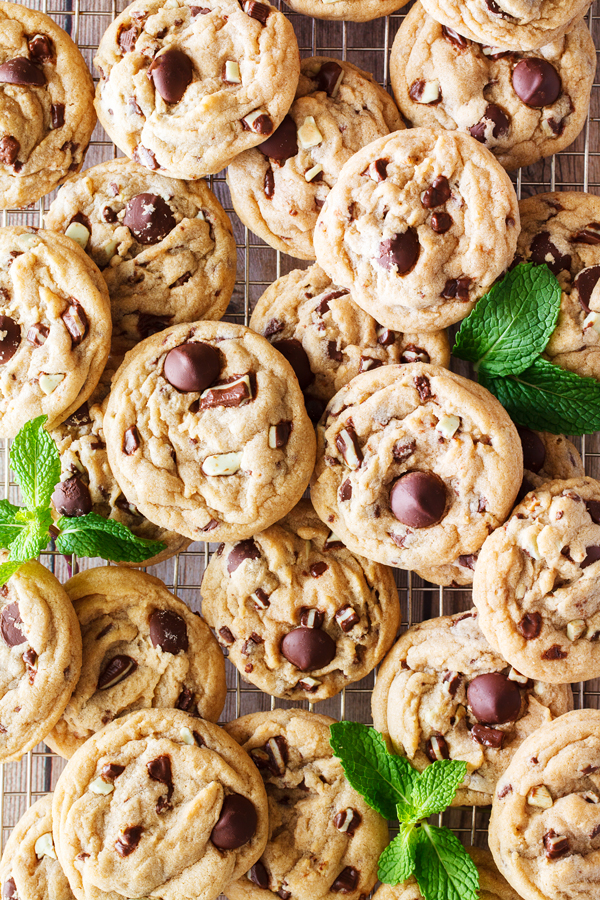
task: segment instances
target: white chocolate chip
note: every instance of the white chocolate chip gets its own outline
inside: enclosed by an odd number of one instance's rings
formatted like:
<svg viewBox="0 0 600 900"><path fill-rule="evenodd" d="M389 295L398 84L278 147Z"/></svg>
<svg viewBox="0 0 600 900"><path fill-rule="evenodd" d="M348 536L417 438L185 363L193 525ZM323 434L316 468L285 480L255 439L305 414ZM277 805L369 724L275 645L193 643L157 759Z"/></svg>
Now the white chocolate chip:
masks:
<svg viewBox="0 0 600 900"><path fill-rule="evenodd" d="M205 215L204 214L202 210L199 210L197 214L196 213L196 218L201 220L202 221L206 221Z"/></svg>
<svg viewBox="0 0 600 900"><path fill-rule="evenodd" d="M102 246L102 252L106 255L107 259L112 260L120 241L115 240L111 240Z"/></svg>
<svg viewBox="0 0 600 900"><path fill-rule="evenodd" d="M323 171L322 165L318 164L309 169L305 174L305 178L306 182L311 182L317 175Z"/></svg>
<svg viewBox="0 0 600 900"><path fill-rule="evenodd" d="M493 56L500 52L498 48L486 46L482 46L482 51L484 55L489 56Z"/></svg>
<svg viewBox="0 0 600 900"><path fill-rule="evenodd" d="M39 384L43 393L47 395L51 394L56 388L65 378L65 374L61 373L52 374L42 373L39 379Z"/></svg>
<svg viewBox="0 0 600 900"><path fill-rule="evenodd" d="M544 809L550 809L553 805L553 800L549 790L545 785L537 785L531 789L527 795L527 801L529 805Z"/></svg>
<svg viewBox="0 0 600 900"><path fill-rule="evenodd" d="M434 102L440 98L440 88L439 81L435 80L425 82L421 95L417 102L424 104L428 104Z"/></svg>
<svg viewBox="0 0 600 900"><path fill-rule="evenodd" d="M524 529L518 536L517 543L528 555L534 559L538 560L543 558L543 555L540 551L538 545L538 539L540 532L540 527L537 523Z"/></svg>
<svg viewBox="0 0 600 900"><path fill-rule="evenodd" d="M65 235L76 242L83 249L85 249L90 239L90 231L86 226L78 222L72 222L65 231Z"/></svg>
<svg viewBox="0 0 600 900"><path fill-rule="evenodd" d="M516 682L520 684L527 684L528 680L528 677L523 675L513 668L511 668L507 676L509 680Z"/></svg>
<svg viewBox="0 0 600 900"><path fill-rule="evenodd" d="M586 622L582 619L577 619L569 622L566 631L568 639L573 642L580 638L583 635L587 628Z"/></svg>
<svg viewBox="0 0 600 900"><path fill-rule="evenodd" d="M39 244L39 239L37 235L29 233L25 233L19 235L15 241L22 247L26 249L31 249Z"/></svg>
<svg viewBox="0 0 600 900"><path fill-rule="evenodd" d="M304 150L322 143L323 137L316 124L313 116L307 116L298 130L297 135L300 145Z"/></svg>
<svg viewBox="0 0 600 900"><path fill-rule="evenodd" d="M107 795L113 792L114 788L113 784L106 781L100 776L89 784L88 789L92 793L100 795Z"/></svg>
<svg viewBox="0 0 600 900"><path fill-rule="evenodd" d="M179 8L179 4L178 0L164 0L166 1L162 4L163 8L170 9L174 9Z"/></svg>
<svg viewBox="0 0 600 900"><path fill-rule="evenodd" d="M241 83L242 80L239 65L236 61L226 61L225 66L225 81L228 83Z"/></svg>
<svg viewBox="0 0 600 900"><path fill-rule="evenodd" d="M307 561L309 557L311 552L311 541L309 540L305 540L305 558Z"/></svg>
<svg viewBox="0 0 600 900"><path fill-rule="evenodd" d="M190 745L194 745L195 741L191 731L188 727L183 727L180 731L181 738L185 744Z"/></svg>
<svg viewBox="0 0 600 900"><path fill-rule="evenodd" d="M34 848L37 858L42 859L45 855L55 860L57 859L56 853L54 847L52 835L51 833L45 833L36 840Z"/></svg>
<svg viewBox="0 0 600 900"><path fill-rule="evenodd" d="M202 470L204 474L211 476L219 476L232 475L239 471L241 464L242 456L242 452L232 452L229 453L213 455L206 458L202 464Z"/></svg>
<svg viewBox="0 0 600 900"><path fill-rule="evenodd" d="M321 683L320 681L309 676L305 676L298 682L298 686L302 686L303 688L309 690L318 687Z"/></svg>
<svg viewBox="0 0 600 900"><path fill-rule="evenodd" d="M273 449L277 449L277 427L272 425L269 429L269 436L268 438L269 448Z"/></svg>
<svg viewBox="0 0 600 900"><path fill-rule="evenodd" d="M454 415L446 415L439 420L436 426L436 430L446 439L451 439L454 435L460 426L461 421L459 417Z"/></svg>

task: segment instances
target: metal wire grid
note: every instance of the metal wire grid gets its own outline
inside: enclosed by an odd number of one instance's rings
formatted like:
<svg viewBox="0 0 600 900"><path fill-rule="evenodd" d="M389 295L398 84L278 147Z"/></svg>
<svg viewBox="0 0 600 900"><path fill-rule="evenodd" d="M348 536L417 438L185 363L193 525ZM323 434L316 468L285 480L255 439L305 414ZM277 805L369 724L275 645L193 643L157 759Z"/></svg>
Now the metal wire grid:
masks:
<svg viewBox="0 0 600 900"><path fill-rule="evenodd" d="M302 56L321 55L347 59L371 73L388 89L389 49L407 10L364 24L319 21L295 13L276 0L294 24ZM600 194L600 83L595 80L590 111L582 136L565 152L516 173L514 183L519 197L550 190L582 190ZM210 178L210 184L232 220L237 243L238 279L226 319L247 324L253 307L268 284L295 268L309 266L270 248L241 224L232 208L223 173ZM3 848L13 826L33 802L53 789L65 763L41 744L19 762L0 765L0 820ZM23 5L46 12L75 39L91 71L92 61L99 39L111 21L127 4L121 0L25 0ZM472 605L469 589L433 587L411 573L397 571L396 576L401 601L403 629L418 621L467 609ZM194 610L201 610L200 586L202 574L216 545L195 544L175 558L151 569ZM227 697L222 722L250 712L293 705L269 696L243 680L235 668L227 662ZM373 673L335 697L319 703L317 711L341 719L346 718L371 723L370 697L377 673ZM486 846L489 813L486 809L466 808L448 811L440 818L454 829L464 842ZM25 224L42 227L44 214L53 198L53 193L26 210L4 210L1 225ZM121 154L98 125L94 133L86 159L85 168ZM600 478L600 434L580 439L579 444L588 474ZM0 482L6 498L19 503L17 486L10 471L8 442L0 442ZM600 680L573 686L576 706L600 707ZM41 559L63 582L69 577L67 562L58 554L48 550ZM587 19L596 44L600 48L600 0L595 0ZM101 561L82 560L81 568L99 565ZM457 363L456 370L468 375L463 363ZM313 704L300 704L312 710Z"/></svg>

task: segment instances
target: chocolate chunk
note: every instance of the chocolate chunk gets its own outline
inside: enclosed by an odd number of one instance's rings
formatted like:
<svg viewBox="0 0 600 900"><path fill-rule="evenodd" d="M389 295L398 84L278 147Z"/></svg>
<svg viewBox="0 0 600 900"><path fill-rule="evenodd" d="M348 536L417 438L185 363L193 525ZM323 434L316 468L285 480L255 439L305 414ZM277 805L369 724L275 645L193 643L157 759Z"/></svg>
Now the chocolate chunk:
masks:
<svg viewBox="0 0 600 900"><path fill-rule="evenodd" d="M324 620L324 613L313 607L302 607L300 611L300 622L302 626L312 628L321 628Z"/></svg>
<svg viewBox="0 0 600 900"><path fill-rule="evenodd" d="M326 402L322 399L305 394L304 397L306 410L309 417L313 423L317 423L320 419L326 407Z"/></svg>
<svg viewBox="0 0 600 900"><path fill-rule="evenodd" d="M586 508L592 519L595 524L600 524L600 501L594 500L585 501Z"/></svg>
<svg viewBox="0 0 600 900"><path fill-rule="evenodd" d="M451 196L451 192L448 179L445 176L441 175L435 178L431 186L424 193L421 202L423 207L428 209L443 206Z"/></svg>
<svg viewBox="0 0 600 900"><path fill-rule="evenodd" d="M242 405L254 397L253 386L255 379L253 372L243 376L236 376L220 384L214 385L203 394L199 403L199 409L210 409L220 407L232 408Z"/></svg>
<svg viewBox="0 0 600 900"><path fill-rule="evenodd" d="M399 463L403 462L413 454L416 448L416 442L413 438L408 440L402 440L396 441L392 449L392 453L395 461Z"/></svg>
<svg viewBox="0 0 600 900"><path fill-rule="evenodd" d="M249 0L244 5L244 10L248 16L260 22L265 27L271 9L269 5L261 3L256 0Z"/></svg>
<svg viewBox="0 0 600 900"><path fill-rule="evenodd" d="M434 99L424 103L422 99L426 88L426 82L422 78L412 83L409 89L409 96L414 102L432 106L438 105L442 99L442 93L440 88L437 89L437 95Z"/></svg>
<svg viewBox="0 0 600 900"><path fill-rule="evenodd" d="M349 633L355 625L360 622L360 618L352 606L348 605L345 605L335 613L335 618L339 626L344 633Z"/></svg>
<svg viewBox="0 0 600 900"><path fill-rule="evenodd" d="M390 329L384 328L378 334L377 343L383 346L390 346L394 344L396 339L396 333Z"/></svg>
<svg viewBox="0 0 600 900"><path fill-rule="evenodd" d="M568 852L570 849L568 838L564 836L557 835L553 828L543 835L543 842L546 853L546 857L550 860L556 859Z"/></svg>
<svg viewBox="0 0 600 900"><path fill-rule="evenodd" d="M144 245L149 245L157 243L165 238L172 230L176 224L171 208L161 196L150 193L143 193L135 196L126 205L123 223L131 232L138 242Z"/></svg>
<svg viewBox="0 0 600 900"><path fill-rule="evenodd" d="M282 888L277 891L277 895L282 899L280 900L289 900L290 897L291 899L291 892L288 891L283 888Z"/></svg>
<svg viewBox="0 0 600 900"><path fill-rule="evenodd" d="M63 424L73 426L86 425L91 423L89 412L88 402L84 402L80 407L67 418Z"/></svg>
<svg viewBox="0 0 600 900"><path fill-rule="evenodd" d="M335 436L335 445L347 464L352 468L359 468L363 460L363 456L357 436L353 426L349 420L345 427Z"/></svg>
<svg viewBox="0 0 600 900"><path fill-rule="evenodd" d="M480 122L470 127L469 131L472 137L482 143L486 144L486 130L490 122L493 124L492 135L495 139L508 134L510 127L510 118L501 107L495 104L488 104L483 117Z"/></svg>
<svg viewBox="0 0 600 900"><path fill-rule="evenodd" d="M464 276L458 279L451 279L447 281L442 292L442 297L445 299L457 299L461 301L469 301L469 291L471 282L471 278Z"/></svg>
<svg viewBox="0 0 600 900"><path fill-rule="evenodd" d="M561 253L551 240L548 232L544 231L537 234L533 239L530 246L530 260L537 264L546 264L557 277L563 270L570 271L572 259L570 255Z"/></svg>
<svg viewBox="0 0 600 900"><path fill-rule="evenodd" d="M579 295L579 301L581 305L586 312L590 312L589 304L595 287L600 277L600 265L594 265L586 268L579 272L575 278L574 282L574 286L577 290Z"/></svg>
<svg viewBox="0 0 600 900"><path fill-rule="evenodd" d="M242 562L248 559L252 560L261 558L261 552L259 547L251 537L235 544L228 556L227 563L227 570L230 575L240 566Z"/></svg>
<svg viewBox="0 0 600 900"><path fill-rule="evenodd" d="M219 634L223 642L224 642L228 645L235 643L235 639L231 631L227 626L224 626L219 629Z"/></svg>
<svg viewBox="0 0 600 900"><path fill-rule="evenodd" d="M135 424L125 431L124 436L123 451L125 455L131 455L140 447L139 435Z"/></svg>
<svg viewBox="0 0 600 900"><path fill-rule="evenodd" d="M180 615L170 610L156 609L151 614L149 620L149 630L152 646L159 647L162 651L175 655L182 651L186 652L188 648L188 638L186 622Z"/></svg>
<svg viewBox="0 0 600 900"><path fill-rule="evenodd" d="M190 9L191 15L194 17L198 15L205 15L210 14L211 10L210 8L194 6L191 6Z"/></svg>
<svg viewBox="0 0 600 900"><path fill-rule="evenodd" d="M546 650L541 654L541 658L543 659L552 661L566 659L568 656L568 649L564 650L560 645L554 644Z"/></svg>
<svg viewBox="0 0 600 900"><path fill-rule="evenodd" d="M184 686L177 699L175 706L175 708L185 711L193 711L195 704L195 695L190 689Z"/></svg>
<svg viewBox="0 0 600 900"><path fill-rule="evenodd" d="M486 5L489 10L494 14L499 16L503 18L509 18L508 14L503 11L497 3L493 0L485 0Z"/></svg>
<svg viewBox="0 0 600 900"><path fill-rule="evenodd" d="M352 485L349 479L346 479L342 484L340 490L340 499L342 502L350 500L352 496Z"/></svg>
<svg viewBox="0 0 600 900"><path fill-rule="evenodd" d="M353 867L347 866L340 873L331 886L330 890L333 892L348 893L352 893L356 888L358 884L360 875L359 871Z"/></svg>
<svg viewBox="0 0 600 900"><path fill-rule="evenodd" d="M212 843L220 849L226 850L239 848L251 840L256 831L258 820L257 812L252 802L247 798L237 793L227 795L224 799L219 818L212 831L211 836Z"/></svg>
<svg viewBox="0 0 600 900"><path fill-rule="evenodd" d="M359 369L359 373L370 371L376 368L378 368L384 365L383 361L372 357L366 356L361 355L360 360Z"/></svg>
<svg viewBox="0 0 600 900"><path fill-rule="evenodd" d="M542 624L542 618L540 614L536 612L528 613L517 623L517 628L521 635L527 640L531 640L537 638L541 632Z"/></svg>
<svg viewBox="0 0 600 900"><path fill-rule="evenodd" d="M315 377L311 369L309 359L300 341L296 339L285 339L273 343L273 346L285 357L292 367L298 380L301 390L304 390L314 381Z"/></svg>
<svg viewBox="0 0 600 900"><path fill-rule="evenodd" d="M183 51L174 48L167 50L155 58L148 70L147 75L164 101L171 104L178 103L182 98L188 86L193 80L193 68L191 60Z"/></svg>
<svg viewBox="0 0 600 900"><path fill-rule="evenodd" d="M276 426L272 426L274 429L274 441L275 447L272 449L279 449L287 445L293 428L293 423L290 421L281 421Z"/></svg>
<svg viewBox="0 0 600 900"><path fill-rule="evenodd" d="M138 667L137 662L127 655L119 654L112 658L102 670L99 677L97 685L97 690L105 690L115 686L135 672Z"/></svg>
<svg viewBox="0 0 600 900"><path fill-rule="evenodd" d="M336 645L334 640L325 632L319 629L309 628L302 626L290 632L283 637L280 647L282 655L293 665L301 671L306 672L322 668L328 665L336 655Z"/></svg>
<svg viewBox="0 0 600 900"><path fill-rule="evenodd" d="M132 155L133 161L138 163L143 166L152 170L156 170L160 168L153 151L145 147L141 144L138 144L134 149Z"/></svg>
<svg viewBox="0 0 600 900"><path fill-rule="evenodd" d="M264 155L272 159L282 162L296 155L298 151L297 134L296 123L288 113L284 118L279 126L274 133L257 147Z"/></svg>
<svg viewBox="0 0 600 900"><path fill-rule="evenodd" d="M338 62L330 61L323 64L315 77L317 84L317 90L326 92L329 97L333 97L340 82L343 77L344 71Z"/></svg>
<svg viewBox="0 0 600 900"><path fill-rule="evenodd" d="M138 825L136 826L129 826L124 829L115 843L115 848L119 855L123 857L129 856L138 846L144 830L143 826Z"/></svg>
<svg viewBox="0 0 600 900"><path fill-rule="evenodd" d="M146 765L149 777L153 780L163 784L167 787L167 794L166 801L169 802L173 794L174 789L172 777L172 770L170 757L167 755L162 755L150 761ZM167 808L163 805L161 809Z"/></svg>
<svg viewBox="0 0 600 900"><path fill-rule="evenodd" d="M288 744L284 736L280 735L276 735L268 739L264 746L250 752L251 757L259 769L270 771L275 776L279 776L283 775L286 769L289 758Z"/></svg>
<svg viewBox="0 0 600 900"><path fill-rule="evenodd" d="M445 234L452 226L453 222L452 217L447 213L442 211L432 214L430 222L432 230L437 234Z"/></svg>
<svg viewBox="0 0 600 900"><path fill-rule="evenodd" d="M471 42L452 29L446 26L442 26L442 34L444 38L459 49L466 49Z"/></svg>
<svg viewBox="0 0 600 900"><path fill-rule="evenodd" d="M266 197L270 199L274 196L275 190L275 185L274 174L272 169L270 165L269 166L265 173L263 188Z"/></svg>
<svg viewBox="0 0 600 900"><path fill-rule="evenodd" d="M76 475L58 483L52 495L52 502L57 512L61 515L71 517L77 517L85 515L92 511L92 500L88 486Z"/></svg>
<svg viewBox="0 0 600 900"><path fill-rule="evenodd" d="M586 228L579 231L571 237L571 242L576 243L582 243L588 245L595 245L600 244L600 223L589 223Z"/></svg>
<svg viewBox="0 0 600 900"><path fill-rule="evenodd" d="M61 318L65 326L71 337L72 345L74 347L78 346L85 338L88 333L89 327L88 319L84 309L78 301L71 297L66 311L62 314Z"/></svg>
<svg viewBox="0 0 600 900"><path fill-rule="evenodd" d="M337 347L337 341L328 341L327 350L328 356L330 360L339 362L343 361L343 354Z"/></svg>
<svg viewBox="0 0 600 900"><path fill-rule="evenodd" d="M269 889L270 881L266 868L262 862L258 861L253 865L248 873L248 878L256 885L262 889L265 890Z"/></svg>
<svg viewBox="0 0 600 900"><path fill-rule="evenodd" d="M277 319L272 319L268 322L263 334L263 335L267 340L274 335L281 333L285 327L284 323Z"/></svg>
<svg viewBox="0 0 600 900"><path fill-rule="evenodd" d="M430 363L430 357L426 350L409 343L405 348L402 353L400 358L400 362L405 364L415 362L419 362Z"/></svg>
<svg viewBox="0 0 600 900"><path fill-rule="evenodd" d="M320 561L310 566L310 573L312 577L317 578L323 575L326 570L328 569L328 565L324 562Z"/></svg>
<svg viewBox="0 0 600 900"><path fill-rule="evenodd" d="M516 720L521 709L521 695L518 685L504 674L496 672L477 676L470 683L467 690L467 697L472 713L480 723L489 724L502 724Z"/></svg>
<svg viewBox="0 0 600 900"><path fill-rule="evenodd" d="M388 270L395 267L399 276L403 276L412 270L418 260L421 248L416 231L412 228L408 228L405 232L383 241L379 244L379 255L376 259L380 266Z"/></svg>
<svg viewBox="0 0 600 900"><path fill-rule="evenodd" d="M532 108L540 108L551 105L559 98L562 88L560 76L554 66L546 60L539 58L526 58L517 63L512 74L512 83L516 94L526 105Z"/></svg>
<svg viewBox="0 0 600 900"><path fill-rule="evenodd" d="M18 140L12 136L6 135L0 141L0 163L7 165L12 166L17 158L20 148L20 144Z"/></svg>
<svg viewBox="0 0 600 900"><path fill-rule="evenodd" d="M113 763L106 763L100 771L100 775L104 780L108 780L113 781L123 773L125 769L125 766Z"/></svg>
<svg viewBox="0 0 600 900"><path fill-rule="evenodd" d="M546 456L546 448L541 438L533 431L526 427L517 425L516 427L522 444L523 452L523 464L524 468L532 472L537 473L543 468Z"/></svg>
<svg viewBox="0 0 600 900"><path fill-rule="evenodd" d="M504 733L493 728L490 728L480 724L475 724L471 730L471 734L472 738L482 745L490 748L497 749L501 748L504 737Z"/></svg>
<svg viewBox="0 0 600 900"><path fill-rule="evenodd" d="M458 556L458 563L462 566L469 569L474 570L477 559L478 554L466 554Z"/></svg>
<svg viewBox="0 0 600 900"><path fill-rule="evenodd" d="M21 330L20 326L15 320L8 316L4 315L0 315L0 364L4 364L11 360L16 352L21 342Z"/></svg>
<svg viewBox="0 0 600 900"><path fill-rule="evenodd" d="M600 546L590 546L586 548L586 556L580 565L583 570L588 567L600 559Z"/></svg>
<svg viewBox="0 0 600 900"><path fill-rule="evenodd" d="M8 83L23 86L29 85L34 86L41 86L46 84L46 78L42 70L36 66L25 57L19 56L8 61L0 65L0 83Z"/></svg>
<svg viewBox="0 0 600 900"><path fill-rule="evenodd" d="M53 43L47 35L37 34L27 42L30 55L34 60L41 63L46 62L53 62L56 58Z"/></svg>
<svg viewBox="0 0 600 900"><path fill-rule="evenodd" d="M335 827L341 832L352 836L362 821L362 816L355 808L346 808L335 815L333 822Z"/></svg>
<svg viewBox="0 0 600 900"><path fill-rule="evenodd" d="M19 897L14 879L11 877L3 884L2 891L2 896L3 900L19 900Z"/></svg>
<svg viewBox="0 0 600 900"><path fill-rule="evenodd" d="M221 367L221 360L219 351L209 344L198 342L188 342L180 345L169 351L165 359L163 370L163 375L170 384L181 392L201 392L208 388L216 379L219 375Z"/></svg>
<svg viewBox="0 0 600 900"><path fill-rule="evenodd" d="M433 397L433 393L432 393L429 379L423 375L419 375L414 378L415 387L421 401L424 402Z"/></svg>
<svg viewBox="0 0 600 900"><path fill-rule="evenodd" d="M172 321L173 316L162 316L148 313L138 312L137 330L141 338L144 339L165 329Z"/></svg>
<svg viewBox="0 0 600 900"><path fill-rule="evenodd" d="M27 640L27 635L25 634L24 627L20 614L18 603L14 602L3 607L0 617L0 632L5 642L9 647L18 646Z"/></svg>
<svg viewBox="0 0 600 900"><path fill-rule="evenodd" d="M413 471L405 474L396 479L390 492L390 505L395 518L403 524L415 528L422 528L429 527L439 522L444 516L446 505L446 487L441 478L432 472Z"/></svg>
<svg viewBox="0 0 600 900"><path fill-rule="evenodd" d="M134 49L136 42L141 30L137 25L133 24L128 28L122 28L119 33L118 38L118 44L123 54L130 52Z"/></svg>
<svg viewBox="0 0 600 900"><path fill-rule="evenodd" d="M433 762L443 759L449 759L450 755L448 745L445 739L442 735L432 735L432 737L426 741L425 752L429 759Z"/></svg>

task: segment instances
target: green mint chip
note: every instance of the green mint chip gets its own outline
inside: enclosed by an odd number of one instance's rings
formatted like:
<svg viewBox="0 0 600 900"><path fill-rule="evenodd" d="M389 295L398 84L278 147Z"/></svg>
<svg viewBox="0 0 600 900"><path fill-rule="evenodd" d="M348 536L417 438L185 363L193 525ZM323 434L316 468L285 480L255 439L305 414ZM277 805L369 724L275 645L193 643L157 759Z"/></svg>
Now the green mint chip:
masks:
<svg viewBox="0 0 600 900"><path fill-rule="evenodd" d="M453 801L459 785L463 782L467 772L466 762L457 760L438 760L427 766L419 776L416 784L413 789L411 798L416 819L424 819L436 813L443 812Z"/></svg>
<svg viewBox="0 0 600 900"><path fill-rule="evenodd" d="M26 423L20 430L13 440L10 452L10 464L18 480L27 509L33 510L39 507L47 507L55 487L60 479L60 459L56 444L44 428L48 416L43 415Z"/></svg>
<svg viewBox="0 0 600 900"><path fill-rule="evenodd" d="M378 869L378 877L381 882L386 884L395 885L405 881L414 871L418 832L417 828L412 824L401 824L398 834L384 850L379 858Z"/></svg>
<svg viewBox="0 0 600 900"><path fill-rule="evenodd" d="M537 359L533 365L519 374L504 378L492 376L480 370L480 384L495 395L516 423L536 430L560 434L583 435L600 430L600 382L590 377L583 377L563 369L543 359Z"/></svg>
<svg viewBox="0 0 600 900"><path fill-rule="evenodd" d="M528 368L545 348L555 327L560 307L561 289L557 279L547 266L521 263L512 270L485 295L478 302L474 309L461 325L453 350L453 355L473 363L478 370L493 375L517 374Z"/></svg>
<svg viewBox="0 0 600 900"><path fill-rule="evenodd" d="M79 517L61 517L56 524L60 532L55 544L57 550L61 553L67 555L75 554L88 557L100 557L118 562L142 562L151 558L164 550L166 545L162 542L143 539L134 535L128 527L112 519L106 519L94 513L89 513Z"/></svg>
<svg viewBox="0 0 600 900"><path fill-rule="evenodd" d="M479 874L474 863L454 833L445 827L438 828L424 823L419 830L416 851L415 877L424 900L477 900L479 893Z"/></svg>

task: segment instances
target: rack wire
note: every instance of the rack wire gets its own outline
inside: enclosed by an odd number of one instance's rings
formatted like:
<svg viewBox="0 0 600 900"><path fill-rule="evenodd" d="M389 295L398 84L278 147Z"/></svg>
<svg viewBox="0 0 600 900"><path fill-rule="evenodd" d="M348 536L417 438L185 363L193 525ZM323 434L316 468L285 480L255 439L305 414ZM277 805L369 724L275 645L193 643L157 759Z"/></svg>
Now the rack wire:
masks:
<svg viewBox="0 0 600 900"><path fill-rule="evenodd" d="M371 73L387 89L391 44L409 6L388 17L363 24L321 21L294 13L279 0L274 0L293 22L302 56L322 55L346 59ZM600 82L595 80L589 114L584 130L575 143L565 151L517 173L513 178L519 198L550 190L581 190L600 194ZM232 208L223 172L209 179L210 185L232 220L237 244L238 279L226 319L247 324L253 307L267 286L283 274L309 265L272 249L242 225ZM33 802L54 788L65 762L41 744L17 762L0 765L0 820L3 848L14 825ZM22 5L48 13L77 43L91 71L93 57L100 38L114 17L126 7L124 0L26 0ZM472 605L469 589L435 587L408 572L395 572L401 601L402 630L417 622L467 609ZM174 558L150 570L195 611L201 611L200 585L203 572L216 545L194 544ZM221 719L222 723L249 712L298 705L313 709L310 704L292 704L273 698L243 680L235 668L227 661L227 701ZM316 711L338 718L371 723L370 698L377 673L372 673L363 680L346 688L340 695L315 705ZM465 843L486 846L489 810L470 808L447 811L443 817ZM4 210L1 225L24 224L43 227L43 216L55 195L51 194L25 210ZM97 125L85 160L85 168L122 155ZM13 502L19 502L18 487L9 468L9 443L0 441L0 492ZM600 433L577 441L588 474L600 478ZM576 707L600 707L600 680L573 685ZM47 551L40 560L63 582L70 576L65 561L58 553ZM600 48L600 0L595 0L587 18L596 46ZM103 564L102 560L81 560L80 568ZM463 363L452 364L455 369L467 375Z"/></svg>

